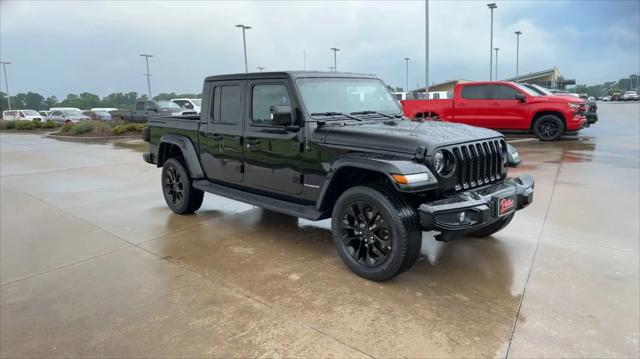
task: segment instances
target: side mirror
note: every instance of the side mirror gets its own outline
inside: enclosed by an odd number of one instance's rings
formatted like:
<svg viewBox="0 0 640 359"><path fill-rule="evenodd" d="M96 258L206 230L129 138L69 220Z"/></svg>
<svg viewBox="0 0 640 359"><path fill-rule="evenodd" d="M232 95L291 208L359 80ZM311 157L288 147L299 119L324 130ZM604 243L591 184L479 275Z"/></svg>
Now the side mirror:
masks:
<svg viewBox="0 0 640 359"><path fill-rule="evenodd" d="M515 99L521 102L526 102L526 96L524 94L520 93L519 93L515 95Z"/></svg>
<svg viewBox="0 0 640 359"><path fill-rule="evenodd" d="M271 118L272 122L272 126L276 126L285 127L292 125L292 116L291 107L287 105L274 105L270 107Z"/></svg>

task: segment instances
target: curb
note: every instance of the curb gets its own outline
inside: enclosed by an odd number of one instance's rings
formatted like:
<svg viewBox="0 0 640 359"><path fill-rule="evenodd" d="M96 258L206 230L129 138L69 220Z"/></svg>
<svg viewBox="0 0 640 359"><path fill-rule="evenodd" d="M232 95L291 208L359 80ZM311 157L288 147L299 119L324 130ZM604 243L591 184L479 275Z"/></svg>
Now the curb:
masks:
<svg viewBox="0 0 640 359"><path fill-rule="evenodd" d="M76 136L71 136L61 135L47 134L45 137L61 140L80 141L80 142L85 141L90 141L119 140L125 140L138 139L142 139L142 134L139 136L110 136L98 137Z"/></svg>

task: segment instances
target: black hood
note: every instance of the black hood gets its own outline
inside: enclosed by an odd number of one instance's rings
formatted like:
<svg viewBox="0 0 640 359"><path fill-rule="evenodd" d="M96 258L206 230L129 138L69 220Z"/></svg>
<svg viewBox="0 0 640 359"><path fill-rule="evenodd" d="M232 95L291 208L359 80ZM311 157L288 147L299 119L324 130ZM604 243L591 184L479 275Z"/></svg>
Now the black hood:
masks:
<svg viewBox="0 0 640 359"><path fill-rule="evenodd" d="M430 121L418 122L405 120L397 121L395 125L381 122L343 125L329 123L317 129L317 134L323 134L325 143L330 144L356 147L411 154L415 154L417 147L424 147L429 154L436 148L443 146L488 139L492 138L503 137L500 133L492 130L460 124L437 121Z"/></svg>

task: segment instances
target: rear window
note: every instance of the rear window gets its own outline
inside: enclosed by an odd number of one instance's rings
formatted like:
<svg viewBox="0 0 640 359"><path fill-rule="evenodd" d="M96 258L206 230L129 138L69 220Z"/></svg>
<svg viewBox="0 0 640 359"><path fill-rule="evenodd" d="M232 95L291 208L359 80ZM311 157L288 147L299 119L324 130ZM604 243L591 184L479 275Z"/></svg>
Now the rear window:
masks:
<svg viewBox="0 0 640 359"><path fill-rule="evenodd" d="M487 86L485 85L467 85L463 87L461 93L462 98L467 99L488 99Z"/></svg>

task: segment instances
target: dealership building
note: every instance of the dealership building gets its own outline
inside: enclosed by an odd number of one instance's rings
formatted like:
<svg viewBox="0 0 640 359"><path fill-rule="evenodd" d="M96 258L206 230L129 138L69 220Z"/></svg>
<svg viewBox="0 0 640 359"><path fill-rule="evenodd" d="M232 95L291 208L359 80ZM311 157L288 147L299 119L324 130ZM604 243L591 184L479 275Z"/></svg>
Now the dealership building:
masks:
<svg viewBox="0 0 640 359"><path fill-rule="evenodd" d="M557 67L552 68L547 70L518 75L518 82L523 82L535 84L548 88L563 89L568 85L575 85L575 79L565 79ZM473 82L470 80L459 79L455 80L448 80L444 82L433 84L429 87L429 92L443 91L452 93L456 84L462 83ZM423 87L411 91L413 92L424 92L425 88ZM502 80L503 81L511 81L515 82L517 78L513 77Z"/></svg>

